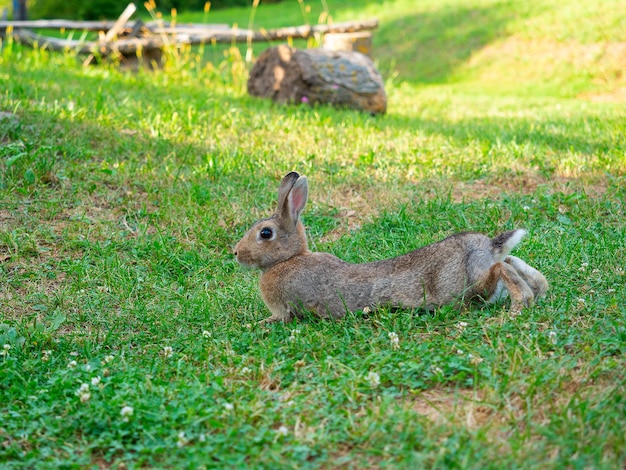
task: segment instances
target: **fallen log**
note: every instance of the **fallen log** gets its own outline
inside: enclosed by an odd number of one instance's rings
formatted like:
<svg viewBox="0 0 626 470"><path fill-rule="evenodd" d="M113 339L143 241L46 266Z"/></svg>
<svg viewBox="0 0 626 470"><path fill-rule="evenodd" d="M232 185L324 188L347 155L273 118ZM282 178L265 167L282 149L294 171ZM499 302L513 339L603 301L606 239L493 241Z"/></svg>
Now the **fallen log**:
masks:
<svg viewBox="0 0 626 470"><path fill-rule="evenodd" d="M342 33L376 29L378 25L378 19L348 22L331 24L305 25L267 30L251 30L234 28L227 30L212 28L204 30L200 28L188 29L184 24L175 28L151 29L155 33L179 34L183 32L187 33L186 43L197 44L215 41L219 43L245 42L249 41L258 42L291 39L305 39L329 33Z"/></svg>
<svg viewBox="0 0 626 470"><path fill-rule="evenodd" d="M181 33L176 32L178 28L169 27L164 29L153 24L145 26L156 35L129 39L123 39L105 44L98 42L76 42L36 35L23 29L15 28L13 34L15 39L30 45L37 43L41 48L47 44L49 49L56 50L64 50L71 49L80 54L91 54L94 50L105 56L115 51L127 54L140 49L161 48L167 44L196 45L215 42L220 43L245 42L251 41L256 42L282 40L287 38L304 39L328 33L335 33L350 32L375 29L378 25L378 20L373 19L363 21L309 26L307 25L269 30L226 29L217 25L211 25L205 28L190 28L182 25ZM171 32L171 34L165 35L165 32Z"/></svg>
<svg viewBox="0 0 626 470"><path fill-rule="evenodd" d="M0 30L6 29L10 27L14 29L56 29L73 30L98 31L103 31L111 29L115 23L114 21L77 21L58 19L50 20L37 20L15 21L0 21ZM135 21L129 21L125 26L130 29L134 26Z"/></svg>
<svg viewBox="0 0 626 470"><path fill-rule="evenodd" d="M115 21L80 21L57 19L50 20L0 21L0 32L8 28L17 29L48 29L71 30L80 30L93 32L106 31L110 30L115 25ZM180 24L174 27L170 22L157 21L153 21L145 23L140 20L135 21L128 21L125 25L125 30L131 30L140 25L144 27L151 32L163 32L170 30L190 29L194 32L205 29L209 30L218 29L227 29L230 27L226 24Z"/></svg>
<svg viewBox="0 0 626 470"><path fill-rule="evenodd" d="M140 49L161 49L165 44L162 38L158 37L122 39L112 42L94 42L72 39L61 39L38 35L27 30L15 30L12 34L14 39L31 47L45 48L54 51L60 52L71 51L77 54L98 54L102 56L107 56L115 52L126 54L136 53Z"/></svg>
<svg viewBox="0 0 626 470"><path fill-rule="evenodd" d="M62 39L43 36L34 33L28 30L23 30L19 29L12 32L12 36L15 41L25 44L31 47L45 48L54 51L62 52L67 51L74 51L78 53L89 54L94 47L92 43L86 42L84 40L70 39Z"/></svg>
<svg viewBox="0 0 626 470"><path fill-rule="evenodd" d="M340 51L331 51L323 49L297 49L284 45L268 49L261 54L251 72L247 85L250 96L266 97L278 102L295 104L306 103L310 104L323 103L367 111L371 113L386 113L386 97L382 77L369 57L358 52Z"/></svg>

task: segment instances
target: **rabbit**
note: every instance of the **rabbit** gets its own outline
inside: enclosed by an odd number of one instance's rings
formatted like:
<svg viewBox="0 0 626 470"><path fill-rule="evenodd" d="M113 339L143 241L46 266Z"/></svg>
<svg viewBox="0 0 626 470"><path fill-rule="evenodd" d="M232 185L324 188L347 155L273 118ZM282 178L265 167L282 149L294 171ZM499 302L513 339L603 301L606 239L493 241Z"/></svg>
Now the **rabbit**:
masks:
<svg viewBox="0 0 626 470"><path fill-rule="evenodd" d="M241 265L261 269L260 288L263 300L272 315L262 323L288 322L308 311L325 318L340 318L347 313L379 306L430 310L444 305L478 298L490 303L500 300L508 293L511 298L511 313L518 314L524 306L531 306L536 299L544 295L548 288L548 282L540 272L509 253L522 239L527 231L519 229L503 233L491 239L481 233L469 232L454 234L443 240L394 258L359 264L348 263L328 253L309 251L305 229L300 217L308 198L308 178L291 171L283 179L279 188L276 214L256 222L235 246L234 255Z"/></svg>

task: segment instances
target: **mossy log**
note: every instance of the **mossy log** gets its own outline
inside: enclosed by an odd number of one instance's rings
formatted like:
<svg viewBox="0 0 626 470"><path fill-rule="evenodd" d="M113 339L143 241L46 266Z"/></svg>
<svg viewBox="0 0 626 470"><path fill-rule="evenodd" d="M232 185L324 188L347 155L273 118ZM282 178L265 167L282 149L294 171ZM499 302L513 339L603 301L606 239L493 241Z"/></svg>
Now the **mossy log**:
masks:
<svg viewBox="0 0 626 470"><path fill-rule="evenodd" d="M310 104L323 103L352 108L373 113L386 113L386 97L383 80L371 59L365 55L354 51L331 51L323 49L297 49L284 45L268 49L261 54L251 72L248 82L249 95L270 98L277 102L290 103L306 103Z"/></svg>

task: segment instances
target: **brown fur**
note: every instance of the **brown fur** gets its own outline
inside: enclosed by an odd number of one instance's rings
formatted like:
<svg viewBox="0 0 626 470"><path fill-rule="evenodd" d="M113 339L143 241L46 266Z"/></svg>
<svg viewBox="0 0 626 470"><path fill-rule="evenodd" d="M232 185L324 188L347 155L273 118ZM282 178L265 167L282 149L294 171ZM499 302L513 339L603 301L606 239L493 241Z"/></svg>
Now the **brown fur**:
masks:
<svg viewBox="0 0 626 470"><path fill-rule="evenodd" d="M441 241L394 258L362 264L351 264L327 253L309 252L304 226L298 218L307 200L308 187L306 178L292 172L285 176L279 188L279 200L276 215L256 223L235 247L235 255L239 263L261 269L260 289L264 302L272 314L265 322L289 321L306 310L324 317L340 318L347 312L380 306L432 309L441 305L479 298L488 301L499 300L503 287L511 297L511 311L516 313L546 292L548 283L542 274L518 258L507 255L526 233L522 230L509 231L491 239L482 234L470 232L453 235Z"/></svg>

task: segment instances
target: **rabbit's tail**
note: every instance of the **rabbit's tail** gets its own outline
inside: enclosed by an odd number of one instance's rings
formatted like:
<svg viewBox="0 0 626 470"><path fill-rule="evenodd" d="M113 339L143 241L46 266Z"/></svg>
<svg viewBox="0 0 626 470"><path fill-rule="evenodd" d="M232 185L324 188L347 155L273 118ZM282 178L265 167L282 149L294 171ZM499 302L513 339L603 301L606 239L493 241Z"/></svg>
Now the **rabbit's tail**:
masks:
<svg viewBox="0 0 626 470"><path fill-rule="evenodd" d="M504 260L510 252L522 239L527 234L526 230L520 229L506 232L499 235L491 240L491 245L492 253L497 262L505 261Z"/></svg>

